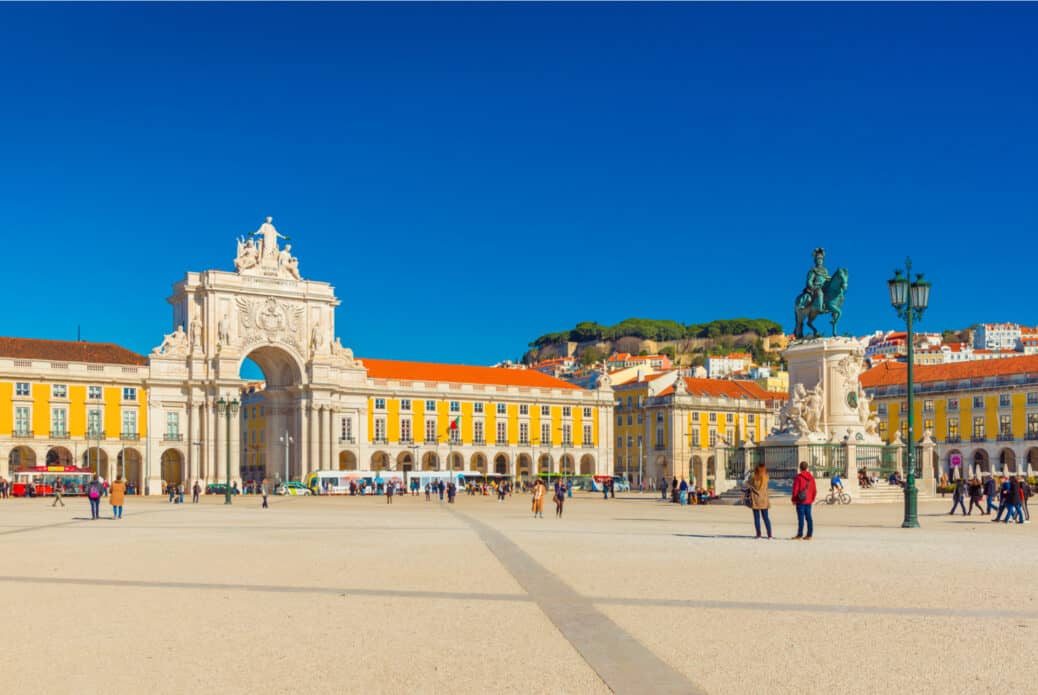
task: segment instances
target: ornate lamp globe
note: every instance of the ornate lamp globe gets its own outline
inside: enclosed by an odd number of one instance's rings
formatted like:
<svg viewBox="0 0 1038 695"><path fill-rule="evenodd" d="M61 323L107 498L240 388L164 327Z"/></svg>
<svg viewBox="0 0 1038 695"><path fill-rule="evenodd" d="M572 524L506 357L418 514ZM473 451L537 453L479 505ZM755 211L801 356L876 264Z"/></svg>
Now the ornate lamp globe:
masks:
<svg viewBox="0 0 1038 695"><path fill-rule="evenodd" d="M894 277L887 281L890 294L891 303L894 308L901 308L907 304L909 288L909 282L907 277L903 274L901 270L896 270Z"/></svg>
<svg viewBox="0 0 1038 695"><path fill-rule="evenodd" d="M912 303L914 307L921 311L927 308L931 283L923 278L923 274L917 274L917 280L911 284L911 291Z"/></svg>

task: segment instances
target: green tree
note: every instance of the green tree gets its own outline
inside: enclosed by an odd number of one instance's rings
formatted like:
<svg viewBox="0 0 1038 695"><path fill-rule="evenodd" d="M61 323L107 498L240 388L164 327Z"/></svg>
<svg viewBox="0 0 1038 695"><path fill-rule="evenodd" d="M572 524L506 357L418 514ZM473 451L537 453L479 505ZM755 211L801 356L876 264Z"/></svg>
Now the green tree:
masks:
<svg viewBox="0 0 1038 695"><path fill-rule="evenodd" d="M590 346L582 351L579 357L579 363L583 366L589 366L599 362L605 358L604 352L595 346Z"/></svg>

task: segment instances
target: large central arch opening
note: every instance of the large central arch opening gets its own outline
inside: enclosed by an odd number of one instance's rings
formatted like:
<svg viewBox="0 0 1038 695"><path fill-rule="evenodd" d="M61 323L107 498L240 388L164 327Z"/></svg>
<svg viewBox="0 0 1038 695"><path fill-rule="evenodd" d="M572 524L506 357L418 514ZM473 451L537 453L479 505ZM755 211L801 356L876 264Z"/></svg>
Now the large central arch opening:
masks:
<svg viewBox="0 0 1038 695"><path fill-rule="evenodd" d="M303 417L304 377L301 361L287 349L273 345L264 345L248 351L239 367L239 377L243 382L241 398L239 473L244 486L257 485L265 479L276 481L299 481L302 476Z"/></svg>

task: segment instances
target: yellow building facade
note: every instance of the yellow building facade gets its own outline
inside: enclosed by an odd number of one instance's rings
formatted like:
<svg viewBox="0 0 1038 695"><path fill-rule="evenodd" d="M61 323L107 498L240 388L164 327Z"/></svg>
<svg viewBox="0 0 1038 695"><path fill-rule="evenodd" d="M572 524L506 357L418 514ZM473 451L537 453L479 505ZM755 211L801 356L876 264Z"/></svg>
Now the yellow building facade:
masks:
<svg viewBox="0 0 1038 695"><path fill-rule="evenodd" d="M916 441L929 433L937 444L935 474L953 475L957 469L965 475L1000 473L1032 473L1038 469L1038 355L940 365L919 365L914 368L914 424ZM887 362L863 374L861 380L878 420L879 433L886 443L898 438L907 441L906 366L900 363Z"/></svg>
<svg viewBox="0 0 1038 695"><path fill-rule="evenodd" d="M771 429L777 402L785 398L784 394L766 392L753 382L679 377L675 371L634 380L614 387L616 399L615 416L614 471L634 481L676 477L695 481L700 487L712 487L717 480L715 448L745 441L760 441Z"/></svg>

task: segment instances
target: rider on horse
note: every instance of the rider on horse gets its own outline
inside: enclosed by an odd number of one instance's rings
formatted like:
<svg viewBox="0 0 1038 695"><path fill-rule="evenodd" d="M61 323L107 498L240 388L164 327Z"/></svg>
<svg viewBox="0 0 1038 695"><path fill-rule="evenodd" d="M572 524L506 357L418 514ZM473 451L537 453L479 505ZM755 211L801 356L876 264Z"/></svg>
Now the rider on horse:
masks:
<svg viewBox="0 0 1038 695"><path fill-rule="evenodd" d="M830 275L824 265L825 249L820 247L814 250L814 267L810 269L807 275L805 288L802 293L799 305L804 308L813 308L820 312L824 310L824 304L823 289L826 282L830 280Z"/></svg>

